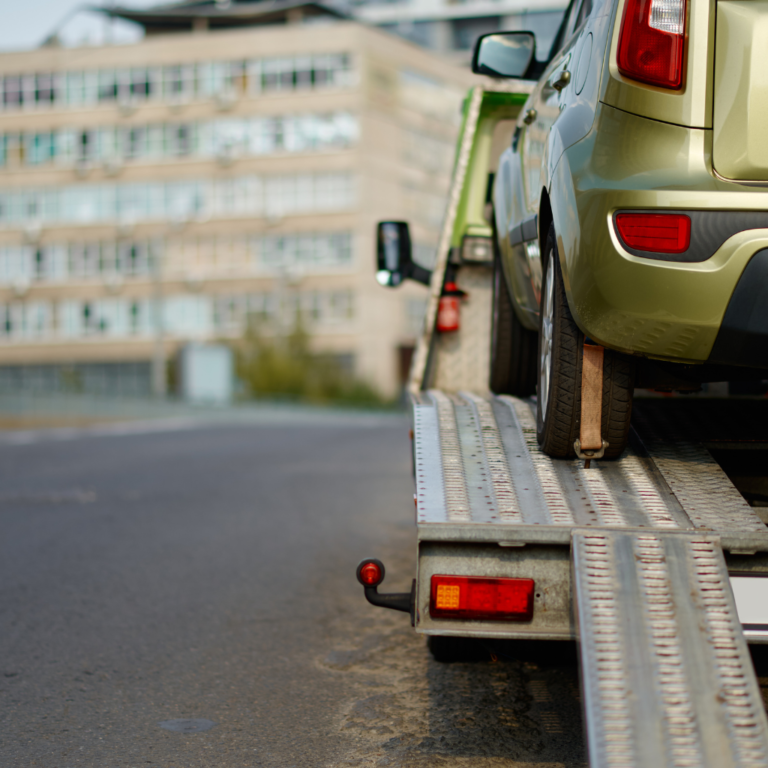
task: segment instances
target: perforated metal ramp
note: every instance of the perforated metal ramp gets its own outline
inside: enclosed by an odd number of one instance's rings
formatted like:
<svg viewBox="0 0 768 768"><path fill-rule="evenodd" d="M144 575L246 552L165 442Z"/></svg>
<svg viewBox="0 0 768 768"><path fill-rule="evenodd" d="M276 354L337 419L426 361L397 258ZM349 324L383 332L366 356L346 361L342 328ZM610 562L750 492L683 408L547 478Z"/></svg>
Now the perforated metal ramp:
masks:
<svg viewBox="0 0 768 768"><path fill-rule="evenodd" d="M658 432L656 428L632 433L629 447L618 461L595 462L586 470L583 461L551 460L537 446L535 404L527 400L469 393L449 394L432 390L421 394L413 403L418 538L433 541L505 541L569 545L572 528L583 528L705 532L718 534L723 547L734 553L768 552L768 530L702 444Z"/></svg>
<svg viewBox="0 0 768 768"><path fill-rule="evenodd" d="M659 768L668 766L692 768L764 768L768 763L768 723L735 608L722 553L716 537L675 533L638 533L576 529L572 539L573 573L582 666L582 685L591 768Z"/></svg>
<svg viewBox="0 0 768 768"><path fill-rule="evenodd" d="M701 442L691 440L666 420L639 420L626 453L617 461L594 462L588 470L582 461L552 460L537 449L535 403L510 397L428 391L414 398L414 448L419 549L440 554L458 543L500 543L500 551L535 551L570 547L573 597L582 666L582 685L591 768L768 768L768 722L735 606L723 552L749 554L768 551L768 530ZM460 634L460 628L431 623L426 631Z"/></svg>

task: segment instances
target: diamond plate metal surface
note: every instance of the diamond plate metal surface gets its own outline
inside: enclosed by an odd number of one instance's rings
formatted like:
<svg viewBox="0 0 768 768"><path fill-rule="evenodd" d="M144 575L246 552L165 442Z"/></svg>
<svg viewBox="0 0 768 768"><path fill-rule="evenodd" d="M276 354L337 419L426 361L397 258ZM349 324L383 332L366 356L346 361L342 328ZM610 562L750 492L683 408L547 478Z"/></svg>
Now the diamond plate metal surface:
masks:
<svg viewBox="0 0 768 768"><path fill-rule="evenodd" d="M420 422L417 426L417 481L418 521L421 526L440 524L461 526L439 532L424 529L424 536L461 540L468 536L468 526L475 526L484 540L502 540L510 537L509 528L517 528L519 540L565 543L571 527L622 528L661 530L700 530L719 533L732 551L768 550L768 531L705 449L699 445L664 439L656 433L633 434L625 454L617 461L594 461L588 470L580 460L553 460L539 450L536 438L535 403L507 396L497 397L468 392L450 394L431 389L419 397ZM420 430L436 430L438 435L422 436ZM419 465L423 454L431 469ZM435 455L439 456L440 471L436 471ZM426 417L430 407L434 415Z"/></svg>
<svg viewBox="0 0 768 768"><path fill-rule="evenodd" d="M705 447L694 443L664 439L655 432L643 434L643 440L656 465L688 516L697 528L716 530L726 528L733 531L750 532L764 532L766 528L746 501L733 485Z"/></svg>
<svg viewBox="0 0 768 768"><path fill-rule="evenodd" d="M440 519L445 520L445 493L443 481L442 456L440 445L440 435L436 409L430 404L413 403L414 440L414 462L416 494L417 523Z"/></svg>
<svg viewBox="0 0 768 768"><path fill-rule="evenodd" d="M433 344L432 361L428 378L429 386L453 392L464 390L487 391L490 366L490 346L492 291L492 269L482 266L463 265L457 275L457 286L468 294L461 304L461 329L455 332L436 334Z"/></svg>
<svg viewBox="0 0 768 768"><path fill-rule="evenodd" d="M463 393L464 399L471 404L475 421L479 425L483 452L496 502L497 511L501 522L521 522L522 518L514 481L511 475L505 451L491 402L484 398L468 393Z"/></svg>
<svg viewBox="0 0 768 768"><path fill-rule="evenodd" d="M642 533L623 531L575 529L572 540L574 592L579 627L582 680L591 768L674 766L678 768L755 768L768 765L768 723L744 638L741 633L722 552L716 537L686 533Z"/></svg>
<svg viewBox="0 0 768 768"><path fill-rule="evenodd" d="M548 509L549 523L556 525L570 525L574 524L574 518L567 500L565 490L555 469L552 459L544 454L539 450L536 436L536 423L535 414L529 404L516 398L505 397L500 399L512 408L521 431L543 496Z"/></svg>
<svg viewBox="0 0 768 768"><path fill-rule="evenodd" d="M450 398L441 392L437 391L430 393L436 404L442 467L442 478L444 493L445 510L444 517L450 522L467 522L471 520L471 511L466 480L465 467L458 435L458 429L454 405Z"/></svg>

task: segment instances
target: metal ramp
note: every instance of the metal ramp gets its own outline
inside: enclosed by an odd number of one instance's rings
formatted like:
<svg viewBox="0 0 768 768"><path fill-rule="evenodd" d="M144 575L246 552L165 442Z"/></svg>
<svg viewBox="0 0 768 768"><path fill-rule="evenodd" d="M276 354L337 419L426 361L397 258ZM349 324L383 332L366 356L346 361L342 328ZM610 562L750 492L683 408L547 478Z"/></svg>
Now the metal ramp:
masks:
<svg viewBox="0 0 768 768"><path fill-rule="evenodd" d="M418 538L434 541L513 541L569 545L573 528L596 528L704 532L718 535L723 548L733 553L768 552L768 530L703 445L653 430L633 431L626 453L616 461L595 462L588 470L580 460L554 460L539 451L536 439L536 415L534 402L506 396L494 397L469 393L449 394L433 389L414 398L413 407L417 518Z"/></svg>
<svg viewBox="0 0 768 768"><path fill-rule="evenodd" d="M578 530L573 531L573 570L579 630L583 696L590 764L593 768L682 766L693 768L764 768L768 763L768 722L736 611L722 552L715 536Z"/></svg>
<svg viewBox="0 0 768 768"><path fill-rule="evenodd" d="M586 470L582 461L552 460L537 449L535 403L510 397L429 390L413 397L417 523L420 557L417 603L425 632L460 634L460 627L442 629L429 621L427 588L431 555L435 561L458 545L475 544L489 568L514 568L513 552L525 566L526 551L570 553L572 602L580 650L590 763L591 767L768 768L768 722L735 605L723 552L743 556L768 552L768 530L703 445L664 431L664 425L639 422L626 452L618 461L595 462ZM474 626L473 634L494 636L488 627Z"/></svg>

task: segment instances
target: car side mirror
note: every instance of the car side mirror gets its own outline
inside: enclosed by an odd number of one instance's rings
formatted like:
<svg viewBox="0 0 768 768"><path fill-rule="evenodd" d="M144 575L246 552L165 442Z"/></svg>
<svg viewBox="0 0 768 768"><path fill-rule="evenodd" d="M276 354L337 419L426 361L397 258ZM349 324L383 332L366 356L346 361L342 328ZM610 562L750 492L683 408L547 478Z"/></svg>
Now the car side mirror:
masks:
<svg viewBox="0 0 768 768"><path fill-rule="evenodd" d="M414 263L412 259L411 241L408 224L401 221L384 221L377 224L377 281L382 285L388 287L397 287L406 279L411 279L429 285L431 277L431 272Z"/></svg>
<svg viewBox="0 0 768 768"><path fill-rule="evenodd" d="M523 78L528 72L535 57L535 35L531 32L510 32L492 33L481 36L475 46L472 63L472 71L476 74L498 77Z"/></svg>

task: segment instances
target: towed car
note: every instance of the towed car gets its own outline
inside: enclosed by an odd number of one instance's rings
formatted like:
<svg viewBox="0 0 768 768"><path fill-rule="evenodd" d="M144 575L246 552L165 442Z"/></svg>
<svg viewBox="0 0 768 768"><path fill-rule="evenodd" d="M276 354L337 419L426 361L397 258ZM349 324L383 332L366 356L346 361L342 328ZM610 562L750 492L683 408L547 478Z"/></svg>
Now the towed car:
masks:
<svg viewBox="0 0 768 768"><path fill-rule="evenodd" d="M768 141L768 86L762 54L768 47L768 1L750 0L572 0L546 61L537 62L535 36L529 32L494 33L478 39L472 65L477 74L537 81L517 121L510 147L503 153L494 181L493 208L496 247L493 318L491 388L498 393L538 396L538 441L544 451L555 458L578 454L582 368L585 344L603 347L602 435L607 458L619 456L627 445L634 387L690 392L711 381L768 379Z"/></svg>

